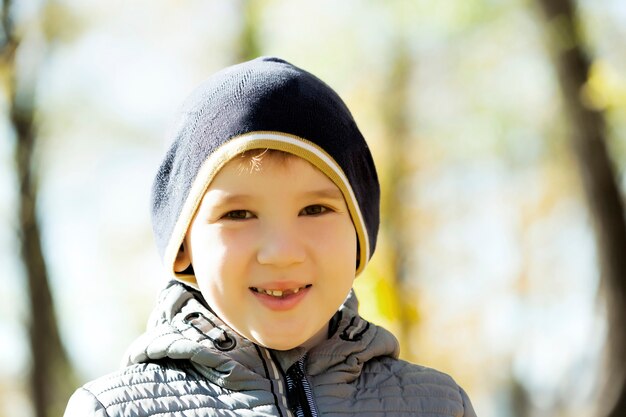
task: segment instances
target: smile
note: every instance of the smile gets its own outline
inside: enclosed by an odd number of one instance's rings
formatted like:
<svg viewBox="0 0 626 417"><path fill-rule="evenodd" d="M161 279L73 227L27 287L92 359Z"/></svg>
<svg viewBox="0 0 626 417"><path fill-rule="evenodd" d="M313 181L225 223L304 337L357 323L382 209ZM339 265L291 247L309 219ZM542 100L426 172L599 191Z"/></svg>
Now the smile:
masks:
<svg viewBox="0 0 626 417"><path fill-rule="evenodd" d="M304 289L309 288L313 285L310 284L305 285L305 286L292 289L279 290L277 289L266 289L254 287L249 287L252 291L260 294L264 294L279 298L286 297L290 295L295 294Z"/></svg>

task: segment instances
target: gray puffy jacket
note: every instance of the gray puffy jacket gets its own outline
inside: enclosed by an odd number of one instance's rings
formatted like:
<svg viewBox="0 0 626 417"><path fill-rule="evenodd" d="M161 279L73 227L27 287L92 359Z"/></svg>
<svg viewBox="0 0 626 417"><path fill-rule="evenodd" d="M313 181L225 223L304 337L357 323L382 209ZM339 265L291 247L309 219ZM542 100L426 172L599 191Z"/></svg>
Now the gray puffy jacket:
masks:
<svg viewBox="0 0 626 417"><path fill-rule="evenodd" d="M466 393L446 374L397 359L399 343L391 333L360 318L356 311L357 299L351 294L332 321L329 339L307 352L298 348L288 351L273 351L258 346L234 334L206 307L200 295L178 283L173 283L161 294L159 304L150 319L149 330L130 347L127 358L128 366L121 370L88 383L74 393L66 409L65 417L108 416L175 416L179 417L212 416L375 416L471 417L475 414Z"/></svg>

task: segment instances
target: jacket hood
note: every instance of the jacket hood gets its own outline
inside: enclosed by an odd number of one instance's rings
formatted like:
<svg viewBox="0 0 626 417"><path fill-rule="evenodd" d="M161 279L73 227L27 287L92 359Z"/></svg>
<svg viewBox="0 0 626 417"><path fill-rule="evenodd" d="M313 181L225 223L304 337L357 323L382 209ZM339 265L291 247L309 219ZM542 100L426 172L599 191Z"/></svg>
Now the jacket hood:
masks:
<svg viewBox="0 0 626 417"><path fill-rule="evenodd" d="M359 377L364 363L373 358L381 356L397 357L399 352L398 341L390 332L363 319L357 314L358 302L352 291L330 322L329 338L307 352L300 348L284 351L275 351L260 347L232 331L210 310L199 292L176 281L171 281L159 296L159 302L150 317L147 331L130 346L125 359L127 365L164 359L189 360L196 369L212 381L226 388L244 389L249 384L257 384L264 379L264 364L259 358L263 350L269 351L285 371L306 353L308 366L307 371L310 376L318 376L328 383L337 382L349 382Z"/></svg>
<svg viewBox="0 0 626 417"><path fill-rule="evenodd" d="M331 179L341 192L346 202L358 239L356 275L362 271L375 249L379 222L379 207L380 193L377 173L370 150L347 107L335 91L314 75L279 58L263 57L229 67L215 74L197 87L184 104L170 138L171 144L155 177L152 192L152 223L156 243L168 272L176 279L197 288L193 270L174 271L174 262L190 223L204 194L215 176L228 161L243 152L254 149L275 149L303 158Z"/></svg>

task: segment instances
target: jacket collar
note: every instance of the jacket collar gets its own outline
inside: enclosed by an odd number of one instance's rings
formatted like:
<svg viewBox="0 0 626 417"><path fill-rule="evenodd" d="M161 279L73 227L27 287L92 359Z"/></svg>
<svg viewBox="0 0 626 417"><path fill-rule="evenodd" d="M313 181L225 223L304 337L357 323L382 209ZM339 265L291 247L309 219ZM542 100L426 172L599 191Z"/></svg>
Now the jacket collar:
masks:
<svg viewBox="0 0 626 417"><path fill-rule="evenodd" d="M173 280L161 293L156 307L150 316L147 331L130 346L125 357L127 365L168 358L176 360L188 360L202 373L214 382L225 387L245 388L246 384L255 384L265 376L264 365L260 357L260 347L237 334L225 325L210 309L199 292ZM350 382L360 375L363 364L374 357L383 356L398 357L399 345L397 339L388 331L361 318L358 314L358 302L352 290L346 300L332 319L330 325L329 338L306 352L302 347L286 351L271 351L271 356L277 360L284 371L307 353L307 372L312 377L319 377L326 383Z"/></svg>

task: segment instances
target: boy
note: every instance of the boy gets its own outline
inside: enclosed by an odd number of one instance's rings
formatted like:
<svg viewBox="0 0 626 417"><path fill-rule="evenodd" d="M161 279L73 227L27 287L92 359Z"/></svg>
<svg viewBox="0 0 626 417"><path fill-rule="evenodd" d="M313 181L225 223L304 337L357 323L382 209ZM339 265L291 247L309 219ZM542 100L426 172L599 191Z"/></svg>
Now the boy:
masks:
<svg viewBox="0 0 626 417"><path fill-rule="evenodd" d="M65 416L280 416L357 415L476 416L464 391L445 374L398 360L398 342L389 332L360 318L351 286L374 252L379 222L379 185L371 154L348 109L333 90L313 75L277 58L261 58L222 70L199 87L188 100L171 147L156 176L153 191L153 224L156 240L166 266L175 278L162 293L147 330L129 349L126 369L86 384L71 397Z"/></svg>

